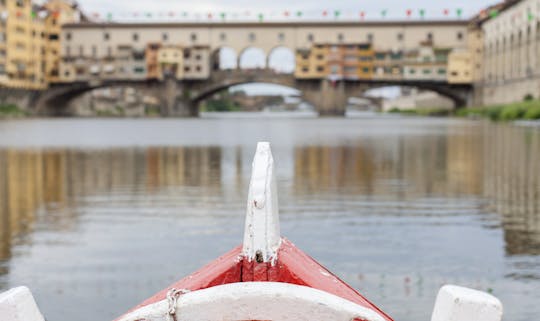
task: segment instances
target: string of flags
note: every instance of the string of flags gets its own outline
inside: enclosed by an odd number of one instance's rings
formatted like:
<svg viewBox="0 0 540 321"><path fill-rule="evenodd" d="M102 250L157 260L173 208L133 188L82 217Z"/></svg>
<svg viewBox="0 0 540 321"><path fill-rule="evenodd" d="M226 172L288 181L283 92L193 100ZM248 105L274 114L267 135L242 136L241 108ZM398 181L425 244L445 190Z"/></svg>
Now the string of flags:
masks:
<svg viewBox="0 0 540 321"><path fill-rule="evenodd" d="M116 13L108 12L106 13L94 12L91 16L96 19L114 20L116 18L122 19L131 18L179 18L203 20L235 20L243 18L255 18L261 22L267 19L283 19L318 18L313 12L305 13L301 11L284 10L281 14L275 12L267 13L259 12L252 15L250 11L246 11L241 13L235 12L209 12L205 13L199 12L189 12L185 11L179 12L172 11L166 12L144 12ZM336 20L341 19L358 17L362 20L369 18L373 19L380 18L384 19L388 17L390 12L395 19L400 17L398 10L391 13L389 9L384 9L377 13L361 10L357 14L348 11L344 15L341 10L329 10L325 9L320 12L319 18L332 18ZM429 15L427 9L418 9L415 16L416 10L410 9L406 9L403 14L407 18L417 17L423 19ZM439 12L432 12L433 17L441 17L451 18L451 9L447 8ZM464 11L460 7L455 10L455 17L462 18Z"/></svg>
<svg viewBox="0 0 540 321"><path fill-rule="evenodd" d="M290 19L317 19L322 21L331 19L336 20L348 20L385 19L391 15L394 18L400 18L413 19L415 18L424 19L430 15L435 18L463 18L464 12L463 8L454 8L456 9L445 8L438 12L429 12L425 9L413 9L409 8L402 11L402 15L398 10L391 11L387 9L380 10L378 13L361 10L354 12L348 11L344 13L340 10L323 10L319 13L287 10L280 12L273 12L269 13L257 12L253 13L248 10L241 12L208 12L204 13L183 11L179 12L174 11L160 12L131 12L117 13L109 12L105 13L95 12L89 16L96 20L113 21L116 19L122 20L141 19L178 19L202 21L213 21L220 22L239 20L251 20L255 19L260 22L272 20L286 21ZM536 17L533 11L529 8L524 12L515 12L512 17L513 22L520 19L526 19L529 21L534 21ZM500 13L498 9L484 9L479 14L484 17L491 18L498 17ZM32 11L30 16L34 19L38 18L43 18L43 12L38 12ZM6 20L8 17L8 11L0 11L0 20ZM16 11L15 16L19 17L23 15L23 11ZM60 11L50 13L56 17L60 16Z"/></svg>

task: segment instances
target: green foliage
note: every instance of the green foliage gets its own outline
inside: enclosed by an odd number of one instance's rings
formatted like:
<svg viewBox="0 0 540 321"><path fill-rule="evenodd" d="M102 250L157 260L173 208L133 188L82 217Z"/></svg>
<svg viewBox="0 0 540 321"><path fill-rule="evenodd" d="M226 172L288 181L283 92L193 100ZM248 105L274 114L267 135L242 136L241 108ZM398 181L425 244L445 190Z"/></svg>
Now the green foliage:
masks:
<svg viewBox="0 0 540 321"><path fill-rule="evenodd" d="M439 116L448 115L449 113L450 112L446 109L438 108L428 108L408 109L404 109L402 110L396 107L394 107L389 110L388 109L388 113L398 113L404 115L409 115L430 116Z"/></svg>
<svg viewBox="0 0 540 321"><path fill-rule="evenodd" d="M12 104L0 104L0 117L26 116L27 114L26 112L21 109L16 105Z"/></svg>
<svg viewBox="0 0 540 321"><path fill-rule="evenodd" d="M536 100L528 100L522 102L484 107L474 108L467 108L457 111L455 115L459 117L485 117L495 121L512 121L522 119L526 119L531 120L540 119L540 101Z"/></svg>
<svg viewBox="0 0 540 321"><path fill-rule="evenodd" d="M226 98L221 98L223 99L212 99L207 101L204 107L205 112L206 111L213 112L219 112L236 111L240 110L240 107L235 104L230 99Z"/></svg>
<svg viewBox="0 0 540 321"><path fill-rule="evenodd" d="M530 107L526 112L524 116L524 119L531 120L539 120L540 118L540 104L538 104L538 105Z"/></svg>
<svg viewBox="0 0 540 321"><path fill-rule="evenodd" d="M528 101L532 101L534 100L534 96L531 94L527 94L526 96L525 94L523 101L528 102Z"/></svg>

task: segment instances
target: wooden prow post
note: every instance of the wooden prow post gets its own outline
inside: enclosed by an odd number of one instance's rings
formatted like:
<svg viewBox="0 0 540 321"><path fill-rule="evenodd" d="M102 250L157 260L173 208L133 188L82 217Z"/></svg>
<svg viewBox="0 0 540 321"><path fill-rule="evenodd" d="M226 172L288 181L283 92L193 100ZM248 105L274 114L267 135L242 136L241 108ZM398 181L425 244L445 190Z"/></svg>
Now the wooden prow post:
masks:
<svg viewBox="0 0 540 321"><path fill-rule="evenodd" d="M258 263L269 263L274 264L277 258L278 250L281 244L276 181L273 164L273 158L269 142L259 142L257 147L252 166L252 173L248 195L247 208L243 249L243 255L250 262L254 261Z"/></svg>

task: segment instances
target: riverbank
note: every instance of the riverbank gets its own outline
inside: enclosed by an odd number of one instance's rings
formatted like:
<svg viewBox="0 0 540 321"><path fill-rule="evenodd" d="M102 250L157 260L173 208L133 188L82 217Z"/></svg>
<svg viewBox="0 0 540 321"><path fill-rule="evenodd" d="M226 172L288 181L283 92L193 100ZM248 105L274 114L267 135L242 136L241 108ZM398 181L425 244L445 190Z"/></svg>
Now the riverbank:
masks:
<svg viewBox="0 0 540 321"><path fill-rule="evenodd" d="M536 100L529 101L526 101L508 104L474 108L466 108L458 110L455 114L460 117L479 117L488 118L494 121L505 121L528 120L540 120L540 101Z"/></svg>
<svg viewBox="0 0 540 321"><path fill-rule="evenodd" d="M526 101L508 104L491 106L466 108L460 109L456 111L438 108L427 108L402 110L395 108L388 111L388 113L397 113L403 115L430 116L453 116L469 118L488 118L493 121L535 121L540 120L540 100L532 100L530 101Z"/></svg>
<svg viewBox="0 0 540 321"><path fill-rule="evenodd" d="M0 104L0 118L15 118L28 116L28 113L17 106L18 105L12 104Z"/></svg>

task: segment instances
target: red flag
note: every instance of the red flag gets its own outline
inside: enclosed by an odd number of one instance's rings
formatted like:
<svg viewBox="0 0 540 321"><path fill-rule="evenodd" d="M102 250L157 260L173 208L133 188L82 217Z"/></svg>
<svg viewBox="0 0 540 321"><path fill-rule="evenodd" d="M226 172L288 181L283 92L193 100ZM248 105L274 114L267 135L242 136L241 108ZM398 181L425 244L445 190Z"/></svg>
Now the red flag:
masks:
<svg viewBox="0 0 540 321"><path fill-rule="evenodd" d="M208 19L212 19L212 13L208 13Z"/></svg>
<svg viewBox="0 0 540 321"><path fill-rule="evenodd" d="M289 17L289 12L287 11L285 11L284 14L285 17Z"/></svg>
<svg viewBox="0 0 540 321"><path fill-rule="evenodd" d="M326 10L324 10L322 14L325 18L328 14L328 11Z"/></svg>
<svg viewBox="0 0 540 321"><path fill-rule="evenodd" d="M361 19L364 19L365 17L365 12L363 11L361 11L360 14Z"/></svg>
<svg viewBox="0 0 540 321"><path fill-rule="evenodd" d="M412 14L412 10L411 9L407 9L406 12L407 17L410 17Z"/></svg>
<svg viewBox="0 0 540 321"><path fill-rule="evenodd" d="M444 9L443 12L444 15L447 16L449 15L449 9Z"/></svg>

